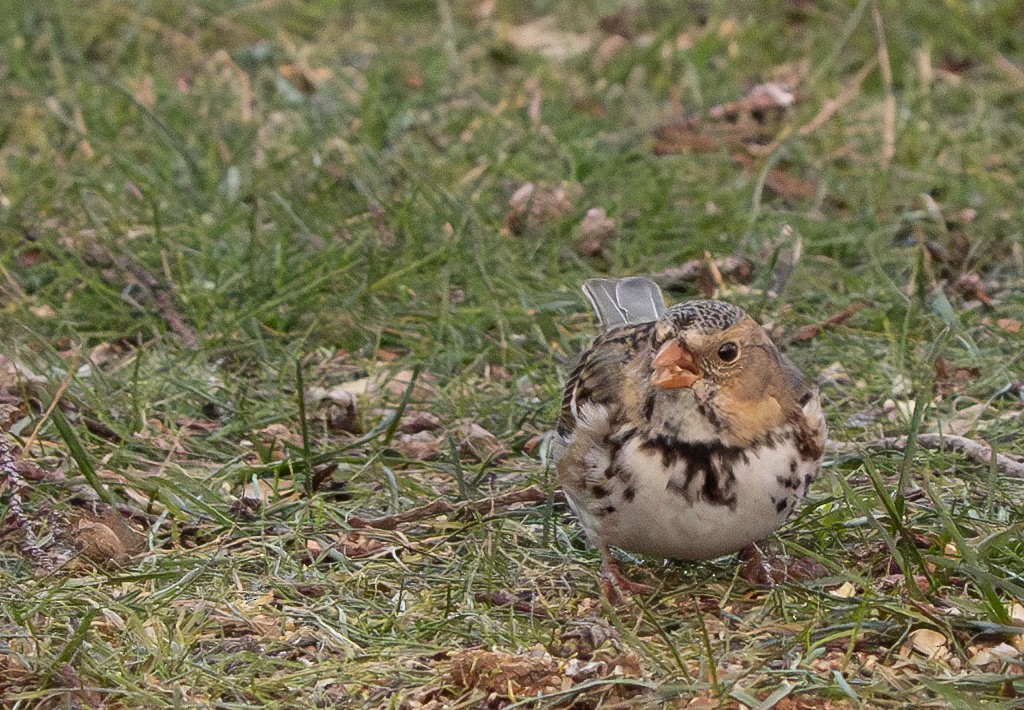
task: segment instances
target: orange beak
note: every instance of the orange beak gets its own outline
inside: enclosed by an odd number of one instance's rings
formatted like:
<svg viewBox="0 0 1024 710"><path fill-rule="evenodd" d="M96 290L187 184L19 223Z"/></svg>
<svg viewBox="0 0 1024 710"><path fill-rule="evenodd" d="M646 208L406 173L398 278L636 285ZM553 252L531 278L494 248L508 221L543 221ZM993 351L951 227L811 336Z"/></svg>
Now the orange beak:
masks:
<svg viewBox="0 0 1024 710"><path fill-rule="evenodd" d="M679 345L678 340L672 339L665 343L657 352L652 362L654 372L650 379L651 385L664 389L683 388L689 388L700 378L702 374L688 351Z"/></svg>

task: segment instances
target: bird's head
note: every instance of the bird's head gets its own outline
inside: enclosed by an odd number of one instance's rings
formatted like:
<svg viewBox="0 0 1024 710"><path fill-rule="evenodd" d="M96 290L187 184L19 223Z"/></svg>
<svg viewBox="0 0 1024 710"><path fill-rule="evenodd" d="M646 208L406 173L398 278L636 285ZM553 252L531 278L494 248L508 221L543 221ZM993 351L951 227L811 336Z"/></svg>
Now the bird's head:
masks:
<svg viewBox="0 0 1024 710"><path fill-rule="evenodd" d="M693 300L678 304L669 309L657 323L652 334L653 359L651 363L652 371L649 382L652 387L664 390L691 388L702 379L713 385L720 385L751 370L751 363L763 359L765 346L774 349L762 328L740 308L724 302L707 300Z"/></svg>

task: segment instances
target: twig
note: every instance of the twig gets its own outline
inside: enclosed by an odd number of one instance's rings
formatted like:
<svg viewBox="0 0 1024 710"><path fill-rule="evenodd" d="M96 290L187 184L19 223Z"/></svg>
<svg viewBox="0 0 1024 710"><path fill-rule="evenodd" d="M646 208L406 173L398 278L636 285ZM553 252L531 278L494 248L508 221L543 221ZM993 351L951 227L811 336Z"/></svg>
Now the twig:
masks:
<svg viewBox="0 0 1024 710"><path fill-rule="evenodd" d="M198 346L198 337L196 332L185 320L179 311L169 290L150 272L127 255L113 253L98 243L92 253L87 252L86 261L92 265L101 267L110 264L115 265L124 284L121 298L130 303L134 302L128 294L131 288L137 287L151 298L156 311L180 341L184 347L195 350ZM101 274L108 283L114 280L101 269ZM137 307L145 309L144 305L136 303Z"/></svg>
<svg viewBox="0 0 1024 710"><path fill-rule="evenodd" d="M178 337L184 347L195 350L198 346L198 337L195 330L186 322L178 310L169 292L158 279L138 263L126 256L121 255L116 260L119 268L129 272L138 283L151 294L157 311L170 328Z"/></svg>
<svg viewBox="0 0 1024 710"><path fill-rule="evenodd" d="M993 453L995 457L995 466L1000 473L1017 478L1024 478L1024 457L996 453L989 445L961 436L930 433L916 436L916 446L924 449L962 453L967 459L984 466L992 465ZM910 437L888 437L862 443L852 442L837 442L829 439L826 443L826 451L837 453L857 453L864 450L905 450Z"/></svg>
<svg viewBox="0 0 1024 710"><path fill-rule="evenodd" d="M831 316L818 324L807 325L802 327L791 336L785 339L786 344L790 343L814 338L822 331L838 327L862 309L866 305L862 302L855 302L841 311Z"/></svg>
<svg viewBox="0 0 1024 710"><path fill-rule="evenodd" d="M454 513L459 514L467 512L484 513L522 503L543 503L549 501L549 494L535 485L522 489L514 490L487 499L454 503L444 499L439 499L427 504L398 513L371 519L356 517L349 518L349 525L354 528L371 528L392 530L403 524L437 516ZM564 494L557 490L553 495L556 501L564 501Z"/></svg>
<svg viewBox="0 0 1024 710"><path fill-rule="evenodd" d="M25 458L28 454L35 442L40 430L58 404L65 391L69 385L72 378L77 369L78 360L75 360L68 369L68 373L60 384L47 409L39 420L28 438L23 445L19 459Z"/></svg>

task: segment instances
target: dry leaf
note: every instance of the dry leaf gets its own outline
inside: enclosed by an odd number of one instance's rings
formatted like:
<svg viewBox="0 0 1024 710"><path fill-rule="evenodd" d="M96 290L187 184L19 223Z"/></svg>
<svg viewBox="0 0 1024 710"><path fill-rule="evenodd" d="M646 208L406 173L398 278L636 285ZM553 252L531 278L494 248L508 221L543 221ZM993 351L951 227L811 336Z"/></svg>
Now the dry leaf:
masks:
<svg viewBox="0 0 1024 710"><path fill-rule="evenodd" d="M829 590L829 594L835 597L842 598L853 598L857 593L856 586L850 582L848 580L834 590Z"/></svg>
<svg viewBox="0 0 1024 710"><path fill-rule="evenodd" d="M950 652L947 646L948 640L946 636L939 632L931 629L921 628L910 632L909 639L914 650L923 655L929 659L943 659L949 656Z"/></svg>
<svg viewBox="0 0 1024 710"><path fill-rule="evenodd" d="M120 361L131 352L131 347L123 341L102 343L92 348L89 353L86 361L79 368L77 372L79 377L89 377L95 369L107 370L107 366Z"/></svg>
<svg viewBox="0 0 1024 710"><path fill-rule="evenodd" d="M593 57L592 65L596 71L601 71L605 67L629 45L629 41L624 37L618 34L612 34L601 41Z"/></svg>
<svg viewBox="0 0 1024 710"><path fill-rule="evenodd" d="M440 458L444 438L427 431L421 431L411 434L401 434L392 441L391 445L403 458L420 461L433 460Z"/></svg>
<svg viewBox="0 0 1024 710"><path fill-rule="evenodd" d="M968 384L980 378L980 370L977 366L965 367L951 367L943 357L938 356L933 363L936 379L933 388L934 393L938 395L947 395L957 393L961 393L966 390Z"/></svg>
<svg viewBox="0 0 1024 710"><path fill-rule="evenodd" d="M383 391L396 397L403 396L413 376L413 370L406 369L394 373L384 370L375 375L365 377L343 383L334 388L348 393L357 397L375 395ZM435 377L429 373L421 372L415 383L410 397L413 402L432 401L436 396Z"/></svg>
<svg viewBox="0 0 1024 710"><path fill-rule="evenodd" d="M297 497L293 482L289 479L281 479L273 480L258 479L248 482L243 488L242 499L246 501L258 502L263 507L270 502L287 499L293 499Z"/></svg>
<svg viewBox="0 0 1024 710"><path fill-rule="evenodd" d="M852 379L841 362L835 361L820 371L818 375L817 381L820 386L829 386L848 385L852 383Z"/></svg>
<svg viewBox="0 0 1024 710"><path fill-rule="evenodd" d="M547 59L556 60L566 60L584 53L589 50L593 39L586 35L564 31L558 28L554 17L544 16L528 23L508 28L505 33L505 39L517 49L525 51L534 51Z"/></svg>
<svg viewBox="0 0 1024 710"><path fill-rule="evenodd" d="M434 376L427 372L420 372L416 380L411 393L411 401L417 402L434 401L437 396L437 390L434 384L436 380ZM393 374L390 378L383 378L384 382L383 387L386 392L395 397L402 397L413 379L414 372L410 369L405 369Z"/></svg>
<svg viewBox="0 0 1024 710"><path fill-rule="evenodd" d="M807 325L802 327L786 339L787 342L794 342L811 339L818 336L822 331L839 327L863 309L865 304L861 302L854 302L849 306L818 324ZM777 288L773 285L773 291L779 292L782 288ZM788 273L783 279L788 281ZM784 280L782 284L784 287Z"/></svg>
<svg viewBox="0 0 1024 710"><path fill-rule="evenodd" d="M34 315L39 318L47 319L56 316L56 310L47 304L42 304L40 305L34 305L29 307L29 311Z"/></svg>
<svg viewBox="0 0 1024 710"><path fill-rule="evenodd" d="M972 273L968 273L960 276L950 285L950 289L966 300L977 300L988 306L993 306L992 300L988 293L987 287L980 277Z"/></svg>
<svg viewBox="0 0 1024 710"><path fill-rule="evenodd" d="M302 93L308 95L315 93L317 86L332 76L331 70L327 68L304 67L294 63L288 63L277 68L279 75Z"/></svg>
<svg viewBox="0 0 1024 710"><path fill-rule="evenodd" d="M584 660L590 660L598 649L603 648L609 641L619 640L619 634L609 622L599 617L586 617L570 623L561 635L556 645L551 648L561 657L574 657Z"/></svg>
<svg viewBox="0 0 1024 710"><path fill-rule="evenodd" d="M932 430L946 435L963 436L971 431L977 431L986 428L987 422L980 419L991 408L987 402L980 402L956 411L953 417L947 420L943 420Z"/></svg>
<svg viewBox="0 0 1024 710"><path fill-rule="evenodd" d="M615 220L608 217L604 209L600 208L591 208L586 214L578 227L575 244L576 252L583 256L594 256L602 253L609 243L616 236L617 226Z"/></svg>
<svg viewBox="0 0 1024 710"><path fill-rule="evenodd" d="M307 408L324 419L331 430L352 433L360 433L361 429L355 395L350 392L343 386L338 386L328 390L321 387L311 387L306 394Z"/></svg>
<svg viewBox="0 0 1024 710"><path fill-rule="evenodd" d="M519 187L509 200L509 210L504 221L505 230L510 234L519 235L536 232L565 218L574 210L574 203L583 191L578 184L562 182L556 185L528 182Z"/></svg>
<svg viewBox="0 0 1024 710"><path fill-rule="evenodd" d="M562 680L557 661L541 647L537 646L523 654L511 654L506 652L471 649L460 652L451 659L450 682L462 689L477 689L486 692L511 697L545 694L562 690Z"/></svg>
<svg viewBox="0 0 1024 710"><path fill-rule="evenodd" d="M710 261L706 259L694 259L686 262L680 266L667 269L652 276L663 288L671 289L696 284L703 290L700 284L713 281L712 269L716 270L724 282L746 284L753 280L755 273L753 262L743 257L731 256Z"/></svg>
<svg viewBox="0 0 1024 710"><path fill-rule="evenodd" d="M629 41L636 36L636 16L637 12L634 8L626 7L615 13L603 16L598 19L598 26L602 31L614 36L618 36Z"/></svg>
<svg viewBox="0 0 1024 710"><path fill-rule="evenodd" d="M775 137L780 131L797 100L796 96L788 86L782 83L767 83L753 87L747 95L736 101L713 107L703 116L695 116L656 128L655 133L656 142L655 151L659 155L684 152L704 152L718 150L723 147L742 147L748 144L764 143Z"/></svg>
<svg viewBox="0 0 1024 710"><path fill-rule="evenodd" d="M442 430L443 428L440 418L430 412L422 411L409 411L404 414L398 428L398 432L406 434L415 434L420 432L429 431L437 432Z"/></svg>
<svg viewBox="0 0 1024 710"><path fill-rule="evenodd" d="M1011 333L1018 333L1024 325L1020 320L1009 318L1001 318L996 321L997 326L1004 331Z"/></svg>
<svg viewBox="0 0 1024 710"><path fill-rule="evenodd" d="M0 388L16 389L18 386L26 384L42 384L47 381L45 377L35 374L28 368L20 363L15 361L3 353L0 353Z"/></svg>
<svg viewBox="0 0 1024 710"><path fill-rule="evenodd" d="M335 546L344 556L355 559L366 559L392 555L399 547L389 541L369 536L365 532L351 531L346 534L334 537Z"/></svg>
<svg viewBox="0 0 1024 710"><path fill-rule="evenodd" d="M411 90L416 90L421 89L424 85L425 81L423 73L419 66L409 61L403 63L401 71L402 73L402 82L405 87Z"/></svg>
<svg viewBox="0 0 1024 710"><path fill-rule="evenodd" d="M125 565L131 556L145 548L146 536L133 528L117 510L107 506L100 514L85 512L79 517L71 530L76 546L85 558L101 566L111 565L117 567Z"/></svg>
<svg viewBox="0 0 1024 710"><path fill-rule="evenodd" d="M505 446L492 434L478 424L470 420L462 420L457 425L454 433L459 448L460 454L467 455L478 461L495 461L505 456L508 452Z"/></svg>
<svg viewBox="0 0 1024 710"><path fill-rule="evenodd" d="M303 445L300 433L294 432L282 423L273 423L256 432L262 444L268 448L272 447L271 455L274 460L283 460L286 454L285 449L281 444L288 444L299 449Z"/></svg>

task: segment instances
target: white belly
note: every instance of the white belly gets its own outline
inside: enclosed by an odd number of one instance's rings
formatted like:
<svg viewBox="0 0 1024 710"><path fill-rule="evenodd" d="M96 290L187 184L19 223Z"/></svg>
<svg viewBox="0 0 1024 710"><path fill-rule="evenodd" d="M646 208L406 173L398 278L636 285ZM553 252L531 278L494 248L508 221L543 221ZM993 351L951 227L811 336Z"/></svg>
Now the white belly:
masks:
<svg viewBox="0 0 1024 710"><path fill-rule="evenodd" d="M704 471L696 471L684 487L680 482L687 479L687 462L682 459L665 468L660 453L643 451L635 439L622 450L619 460L632 462L627 467L633 475L612 493L615 512L597 510L595 514L580 515L584 525L606 543L640 554L673 559L709 559L735 552L773 532L783 523L806 492L807 485L817 472L818 462L801 462L790 442L778 442L774 448L763 447L730 465L735 481L729 488L729 504L704 494ZM633 488L631 501L623 498L622 492L628 487Z"/></svg>

